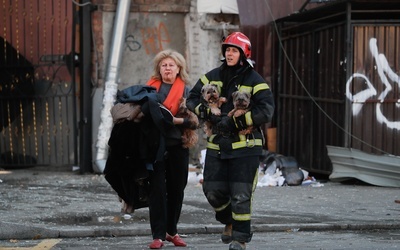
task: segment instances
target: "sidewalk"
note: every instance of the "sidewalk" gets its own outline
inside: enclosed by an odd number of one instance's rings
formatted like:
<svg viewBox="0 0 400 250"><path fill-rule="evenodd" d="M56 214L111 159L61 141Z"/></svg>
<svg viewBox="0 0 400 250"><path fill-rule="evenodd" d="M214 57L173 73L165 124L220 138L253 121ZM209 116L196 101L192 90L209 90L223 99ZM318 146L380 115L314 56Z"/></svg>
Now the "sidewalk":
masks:
<svg viewBox="0 0 400 250"><path fill-rule="evenodd" d="M131 216L121 214L119 202L115 193L101 174L81 174L64 169L58 170L50 168L36 167L24 169L0 171L0 239L23 239L42 238L150 235L148 208L137 209ZM253 230L266 232L271 231L325 230L382 229L400 228L400 204L394 201L400 199L399 188L386 188L367 185L355 185L321 181L322 185L315 187L309 186L257 187L254 198L253 211ZM200 183L190 181L187 186L182 214L178 227L181 234L204 233L220 233L223 227L215 221L213 212L203 195Z"/></svg>

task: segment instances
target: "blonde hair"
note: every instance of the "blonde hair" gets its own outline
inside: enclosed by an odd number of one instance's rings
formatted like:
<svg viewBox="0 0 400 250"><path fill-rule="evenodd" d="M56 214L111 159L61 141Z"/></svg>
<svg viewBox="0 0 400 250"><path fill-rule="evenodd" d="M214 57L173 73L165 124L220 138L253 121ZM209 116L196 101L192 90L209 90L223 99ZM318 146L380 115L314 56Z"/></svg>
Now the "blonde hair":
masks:
<svg viewBox="0 0 400 250"><path fill-rule="evenodd" d="M152 78L156 79L161 80L160 67L160 65L161 61L167 58L170 58L175 61L180 70L178 76L182 79L185 84L188 84L189 79L189 75L187 69L186 61L182 54L176 51L169 49L160 52L156 55L154 59L153 72Z"/></svg>

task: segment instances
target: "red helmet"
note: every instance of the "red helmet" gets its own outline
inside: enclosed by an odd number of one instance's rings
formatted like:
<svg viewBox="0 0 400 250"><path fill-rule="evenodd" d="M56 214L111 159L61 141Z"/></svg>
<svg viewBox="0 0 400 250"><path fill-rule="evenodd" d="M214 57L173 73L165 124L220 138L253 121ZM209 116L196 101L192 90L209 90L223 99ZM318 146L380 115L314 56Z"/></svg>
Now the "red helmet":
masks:
<svg viewBox="0 0 400 250"><path fill-rule="evenodd" d="M243 53L247 59L251 58L251 44L250 40L247 36L240 32L233 32L225 38L225 39L222 43L222 48L221 46L222 51L222 55L225 55L225 51L227 46L232 45L239 48Z"/></svg>

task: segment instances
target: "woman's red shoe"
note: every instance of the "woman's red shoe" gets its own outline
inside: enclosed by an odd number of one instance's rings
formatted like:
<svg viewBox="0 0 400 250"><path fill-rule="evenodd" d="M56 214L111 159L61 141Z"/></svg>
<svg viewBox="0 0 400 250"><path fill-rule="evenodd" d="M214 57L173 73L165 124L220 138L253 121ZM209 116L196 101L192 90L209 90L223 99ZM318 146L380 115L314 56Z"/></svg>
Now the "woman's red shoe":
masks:
<svg viewBox="0 0 400 250"><path fill-rule="evenodd" d="M166 236L166 240L173 243L175 246L180 247L186 247L187 245L179 235L177 234L174 236L170 236L168 233Z"/></svg>
<svg viewBox="0 0 400 250"><path fill-rule="evenodd" d="M160 239L154 239L152 243L149 246L150 249L159 249L163 247L163 245L164 245L162 240Z"/></svg>

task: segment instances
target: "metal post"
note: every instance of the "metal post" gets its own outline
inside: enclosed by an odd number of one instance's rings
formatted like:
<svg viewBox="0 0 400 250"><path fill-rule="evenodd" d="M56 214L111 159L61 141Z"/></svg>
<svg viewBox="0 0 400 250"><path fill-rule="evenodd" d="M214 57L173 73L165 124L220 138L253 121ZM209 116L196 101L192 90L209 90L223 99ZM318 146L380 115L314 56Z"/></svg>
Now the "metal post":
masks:
<svg viewBox="0 0 400 250"><path fill-rule="evenodd" d="M92 106L91 93L92 89L91 76L92 72L91 71L91 4L85 4L91 1L89 0L83 0L83 6L80 7L80 53L81 57L80 66L80 107L79 136L80 141L79 146L80 146L79 150L80 154L79 159L80 173L92 172L92 159L91 155L92 143L92 119L91 114Z"/></svg>
<svg viewBox="0 0 400 250"><path fill-rule="evenodd" d="M353 35L352 29L353 27L351 15L352 13L352 8L351 3L347 3L346 8L346 35L345 39L346 49L346 57L347 61L346 66L346 79L349 79L353 72L353 53L352 48L354 40ZM352 125L351 112L351 101L347 98L345 98L345 114L344 129L346 132L344 135L344 147L352 147L352 142L350 134L352 133L351 129Z"/></svg>

